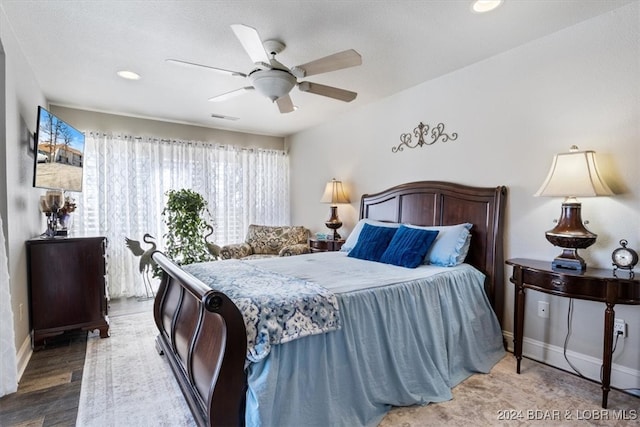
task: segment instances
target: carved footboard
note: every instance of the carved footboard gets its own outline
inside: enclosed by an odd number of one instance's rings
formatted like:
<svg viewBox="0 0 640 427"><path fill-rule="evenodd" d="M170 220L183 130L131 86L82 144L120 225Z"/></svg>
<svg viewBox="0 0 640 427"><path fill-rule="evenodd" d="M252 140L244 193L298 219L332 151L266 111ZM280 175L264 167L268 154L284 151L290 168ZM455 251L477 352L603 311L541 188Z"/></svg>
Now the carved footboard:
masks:
<svg viewBox="0 0 640 427"><path fill-rule="evenodd" d="M154 309L155 322L159 330L157 345L167 358L198 425L203 426L238 426L244 424L245 396L247 379L244 370L247 343L246 332L242 315L232 301L224 294L211 289L189 274L185 272L160 252L154 252L153 259L163 270L162 281L155 300Z"/></svg>

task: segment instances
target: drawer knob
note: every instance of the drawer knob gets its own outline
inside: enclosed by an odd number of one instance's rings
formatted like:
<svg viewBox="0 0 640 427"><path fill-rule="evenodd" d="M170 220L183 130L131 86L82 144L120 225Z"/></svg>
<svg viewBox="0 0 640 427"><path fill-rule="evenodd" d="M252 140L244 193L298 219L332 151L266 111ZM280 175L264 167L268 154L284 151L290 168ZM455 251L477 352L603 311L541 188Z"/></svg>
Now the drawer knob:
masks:
<svg viewBox="0 0 640 427"><path fill-rule="evenodd" d="M565 286L565 282L559 279L553 279L551 282L552 286L555 288L561 288Z"/></svg>

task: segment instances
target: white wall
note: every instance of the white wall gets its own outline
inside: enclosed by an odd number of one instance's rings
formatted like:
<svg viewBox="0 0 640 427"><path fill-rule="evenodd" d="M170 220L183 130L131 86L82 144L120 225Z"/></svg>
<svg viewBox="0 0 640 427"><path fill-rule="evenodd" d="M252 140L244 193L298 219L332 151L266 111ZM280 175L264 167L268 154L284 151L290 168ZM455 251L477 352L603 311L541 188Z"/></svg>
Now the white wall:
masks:
<svg viewBox="0 0 640 427"><path fill-rule="evenodd" d="M295 135L287 139L291 157L292 221L325 232L323 223L329 216L328 207L319 203L324 184L333 177L345 181L351 194L352 205L339 208L345 236L357 219L360 196L405 182L421 180L443 180L481 186L507 185L508 189L505 240L505 257L524 257L551 260L561 252L546 241L544 232L553 227L552 220L559 216L561 199L532 197L546 176L554 153L567 151L572 144L596 151L601 170L617 194L613 197L583 199L583 218L590 221L588 228L599 235L596 244L580 253L591 267L611 267L610 253L624 237L632 248L640 249L640 83L640 42L639 27L640 7L637 2L513 50L425 83L313 129ZM568 300L529 291L524 336L538 345L546 343L557 353L565 338ZM569 349L585 359L602 358L604 304L576 301ZM624 318L629 323L629 335L614 354L614 363L630 369L635 377L624 387L640 387L640 311L635 306L616 306L616 317ZM456 140L392 154L391 147L398 145L400 134L413 131L420 121L432 125L443 122L447 131L460 134ZM512 332L513 286L507 283L504 330ZM536 316L537 300L550 301L551 318L546 321ZM561 364L548 353L540 357L555 364Z"/></svg>
<svg viewBox="0 0 640 427"><path fill-rule="evenodd" d="M10 287L16 347L18 351L18 360L19 370L24 369L31 353L30 345L26 256L25 241L43 232L43 218L39 211L38 202L41 191L32 187L33 171L33 154L30 149L30 138L35 130L38 105L46 105L43 95L28 64L11 32L5 13L0 7L0 40L5 52L5 78L0 84L4 85L5 97L4 112L0 118L4 123L5 132L2 136L2 154L0 168L4 171L0 176L0 196L3 200L0 206L5 228L5 233L9 263ZM0 322L8 320L0 318Z"/></svg>

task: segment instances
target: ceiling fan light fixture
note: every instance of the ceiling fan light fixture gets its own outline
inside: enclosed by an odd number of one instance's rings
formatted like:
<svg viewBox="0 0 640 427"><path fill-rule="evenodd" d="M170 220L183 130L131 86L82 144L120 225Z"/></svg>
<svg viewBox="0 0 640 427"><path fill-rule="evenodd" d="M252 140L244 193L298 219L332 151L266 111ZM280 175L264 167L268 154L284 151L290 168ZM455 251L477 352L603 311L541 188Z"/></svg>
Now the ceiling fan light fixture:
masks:
<svg viewBox="0 0 640 427"><path fill-rule="evenodd" d="M249 74L253 86L259 93L268 98L273 102L289 93L297 83L296 78L288 72L283 70L274 69L270 70L257 70Z"/></svg>

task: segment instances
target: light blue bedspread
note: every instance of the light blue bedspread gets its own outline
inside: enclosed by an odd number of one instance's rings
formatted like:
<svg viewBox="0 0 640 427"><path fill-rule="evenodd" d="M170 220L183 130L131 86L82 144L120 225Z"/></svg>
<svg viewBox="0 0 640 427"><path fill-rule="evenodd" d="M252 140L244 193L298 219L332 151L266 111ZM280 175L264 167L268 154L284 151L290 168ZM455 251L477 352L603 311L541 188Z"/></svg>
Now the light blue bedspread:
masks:
<svg viewBox="0 0 640 427"><path fill-rule="evenodd" d="M359 290L336 292L342 324L341 330L306 337L281 345L274 345L269 355L260 362L249 364L246 418L247 426L281 427L320 426L376 426L392 406L403 406L451 400L451 388L475 372L487 372L504 354L500 327L484 292L484 275L468 265L441 270L426 279L412 278L403 283L380 286L364 286ZM331 257L338 259L338 269L348 269L351 258L339 259L340 253L297 256L299 262L309 266L322 259L331 264ZM355 260L351 270L372 270L371 276L380 276L378 263ZM300 269L300 274L307 281L313 268ZM326 274L338 283L341 276ZM274 266L275 271L291 268ZM268 265L261 261L257 263L264 268ZM402 273L394 269L392 275Z"/></svg>

